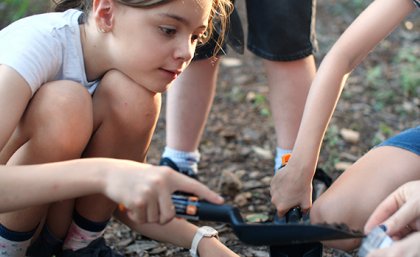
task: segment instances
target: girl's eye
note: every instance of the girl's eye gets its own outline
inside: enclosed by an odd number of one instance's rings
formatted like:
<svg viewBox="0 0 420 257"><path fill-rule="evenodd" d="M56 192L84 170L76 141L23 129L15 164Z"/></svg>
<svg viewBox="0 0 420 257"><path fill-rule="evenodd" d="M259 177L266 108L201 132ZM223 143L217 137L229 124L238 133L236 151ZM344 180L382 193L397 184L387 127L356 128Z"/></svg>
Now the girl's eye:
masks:
<svg viewBox="0 0 420 257"><path fill-rule="evenodd" d="M176 29L167 27L160 26L162 27L159 27L162 32L166 35L168 36L172 36L175 35L176 31Z"/></svg>
<svg viewBox="0 0 420 257"><path fill-rule="evenodd" d="M199 35L192 35L191 40L193 41L197 41L199 39Z"/></svg>
<svg viewBox="0 0 420 257"><path fill-rule="evenodd" d="M191 40L193 42L199 41L197 42L199 43L203 42L204 36L203 34L198 34L200 35L192 35Z"/></svg>

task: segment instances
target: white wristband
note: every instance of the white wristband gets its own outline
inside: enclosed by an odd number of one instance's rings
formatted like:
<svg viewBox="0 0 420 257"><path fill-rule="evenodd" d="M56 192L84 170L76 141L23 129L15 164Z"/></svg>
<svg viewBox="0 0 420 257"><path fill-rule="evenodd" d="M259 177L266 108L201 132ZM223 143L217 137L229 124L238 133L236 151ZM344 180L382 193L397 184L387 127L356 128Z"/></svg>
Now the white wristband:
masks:
<svg viewBox="0 0 420 257"><path fill-rule="evenodd" d="M218 233L214 228L207 226L203 226L198 229L192 241L190 252L191 256L193 257L197 257L199 256L197 252L199 243L203 237L210 237L208 238L214 237L218 238Z"/></svg>

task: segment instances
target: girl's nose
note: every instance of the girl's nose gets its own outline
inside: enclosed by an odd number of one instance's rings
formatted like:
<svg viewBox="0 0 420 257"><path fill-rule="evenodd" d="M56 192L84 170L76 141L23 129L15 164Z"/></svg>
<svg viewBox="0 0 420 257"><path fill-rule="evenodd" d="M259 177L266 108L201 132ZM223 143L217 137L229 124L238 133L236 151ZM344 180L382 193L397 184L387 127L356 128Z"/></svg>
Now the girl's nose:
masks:
<svg viewBox="0 0 420 257"><path fill-rule="evenodd" d="M191 43L189 39L187 42L182 42L179 44L175 53L175 59L182 59L185 61L189 61L193 58L196 46L196 44L195 43Z"/></svg>

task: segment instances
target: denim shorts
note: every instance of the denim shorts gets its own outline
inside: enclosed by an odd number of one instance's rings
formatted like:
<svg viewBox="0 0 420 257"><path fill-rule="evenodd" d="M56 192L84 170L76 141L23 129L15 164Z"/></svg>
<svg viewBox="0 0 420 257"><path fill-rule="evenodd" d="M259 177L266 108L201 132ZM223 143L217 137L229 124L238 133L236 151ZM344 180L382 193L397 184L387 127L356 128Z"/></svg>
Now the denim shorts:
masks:
<svg viewBox="0 0 420 257"><path fill-rule="evenodd" d="M411 128L404 131L388 139L382 143L378 145L378 147L383 146L392 146L404 149L414 153L418 155L420 155L420 126L416 126L418 127Z"/></svg>
<svg viewBox="0 0 420 257"><path fill-rule="evenodd" d="M248 23L247 34L247 48L256 55L262 58L273 61L291 61L301 59L314 53L317 49L315 30L315 18L316 0L246 0L247 19ZM214 50L214 45L211 45L214 40L210 40L209 46L197 47L195 59L201 59L211 56ZM238 2L243 0L236 0Z"/></svg>

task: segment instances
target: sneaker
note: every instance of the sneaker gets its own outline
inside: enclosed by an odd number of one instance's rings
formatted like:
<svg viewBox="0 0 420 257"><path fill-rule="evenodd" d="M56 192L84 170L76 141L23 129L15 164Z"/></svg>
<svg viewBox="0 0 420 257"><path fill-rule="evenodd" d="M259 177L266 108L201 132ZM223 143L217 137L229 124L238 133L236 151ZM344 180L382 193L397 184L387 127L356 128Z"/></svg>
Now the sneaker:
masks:
<svg viewBox="0 0 420 257"><path fill-rule="evenodd" d="M59 254L58 257L125 257L115 252L108 246L107 246L103 237L101 237L91 242L88 246L81 249L75 251L69 250L63 250L60 256Z"/></svg>
<svg viewBox="0 0 420 257"><path fill-rule="evenodd" d="M26 254L27 257L46 257L57 256L60 254L62 245L52 246L42 240L36 240L35 242L28 247Z"/></svg>
<svg viewBox="0 0 420 257"><path fill-rule="evenodd" d="M63 241L53 236L49 230L46 225L45 225L42 230L38 237L28 248L26 254L27 257L49 257L58 255L61 251L63 243Z"/></svg>
<svg viewBox="0 0 420 257"><path fill-rule="evenodd" d="M183 169L179 168L177 164L173 162L170 158L165 157L161 159L159 165L161 166L165 166L169 167L178 172L194 179L198 180L198 176L197 175L193 170L189 169Z"/></svg>

